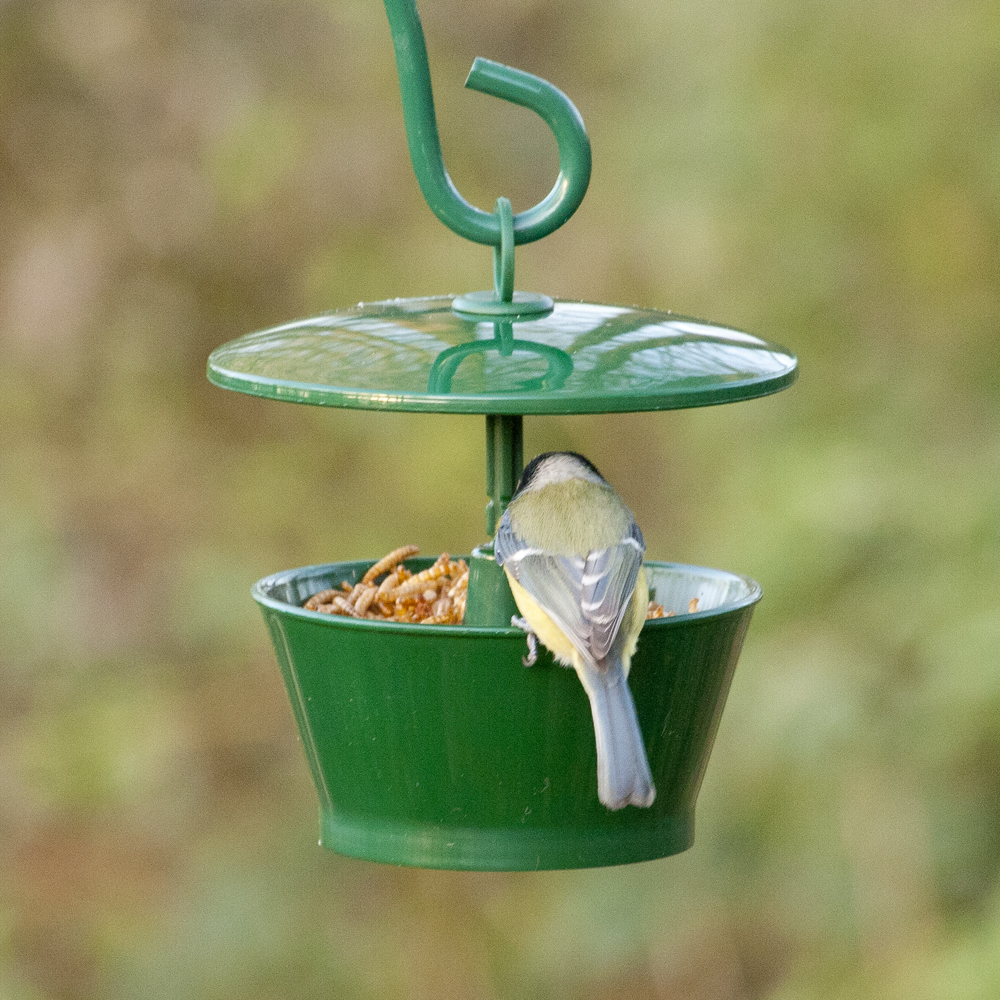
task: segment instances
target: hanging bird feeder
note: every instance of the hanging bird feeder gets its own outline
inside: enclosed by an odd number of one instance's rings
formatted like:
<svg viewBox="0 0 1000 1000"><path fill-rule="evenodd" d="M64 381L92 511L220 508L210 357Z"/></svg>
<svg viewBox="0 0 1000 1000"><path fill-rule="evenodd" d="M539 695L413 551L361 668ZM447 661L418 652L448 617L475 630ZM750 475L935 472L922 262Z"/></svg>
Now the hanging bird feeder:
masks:
<svg viewBox="0 0 1000 1000"><path fill-rule="evenodd" d="M646 621L628 677L658 795L650 808L606 809L597 799L594 731L587 697L573 671L555 665L544 651L535 667L524 669L525 633L510 624L518 609L486 543L471 554L468 599L463 625L404 624L322 614L302 606L316 592L359 581L373 561L331 563L281 572L261 580L252 588L270 632L319 796L321 844L345 854L377 861L434 868L508 870L586 867L649 860L683 851L693 843L695 802L752 610L762 593L754 581L724 571L649 560L645 563L650 589L664 607L697 611ZM494 249L494 286L492 291L365 304L246 336L216 349L208 360L208 378L218 386L276 400L357 409L473 414L486 416L487 537L491 537L522 472L522 417L664 410L748 400L779 391L795 381L797 361L789 351L744 332L658 311L559 300L514 290L514 249L558 229L580 205L590 178L590 146L580 114L566 96L541 78L479 58L465 85L531 109L547 122L558 142L560 171L551 193L536 206L515 215L504 197L490 214L472 206L456 191L441 158L424 38L414 0L385 0L396 54L410 156L424 197L442 222L461 236ZM413 558L406 565L416 572L434 560Z"/></svg>

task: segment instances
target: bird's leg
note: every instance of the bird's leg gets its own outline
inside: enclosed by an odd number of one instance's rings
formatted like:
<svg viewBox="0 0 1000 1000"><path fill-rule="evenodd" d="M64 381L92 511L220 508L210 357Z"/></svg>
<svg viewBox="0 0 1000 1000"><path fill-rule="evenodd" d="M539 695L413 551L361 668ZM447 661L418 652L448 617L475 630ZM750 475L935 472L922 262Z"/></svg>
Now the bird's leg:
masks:
<svg viewBox="0 0 1000 1000"><path fill-rule="evenodd" d="M522 664L526 667L532 667L536 662L538 657L537 646L537 638L527 620L522 617L512 616L511 621L512 626L522 629L526 634L526 638L528 649L528 657L522 657Z"/></svg>

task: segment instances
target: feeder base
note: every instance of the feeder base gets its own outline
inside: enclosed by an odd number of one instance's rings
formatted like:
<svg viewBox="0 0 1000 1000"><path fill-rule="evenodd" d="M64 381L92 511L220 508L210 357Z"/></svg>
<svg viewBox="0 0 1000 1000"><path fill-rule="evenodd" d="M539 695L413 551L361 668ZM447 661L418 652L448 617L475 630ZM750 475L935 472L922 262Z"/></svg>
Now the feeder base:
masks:
<svg viewBox="0 0 1000 1000"><path fill-rule="evenodd" d="M320 810L320 845L341 854L370 861L435 869L521 871L599 867L661 858L686 851L694 842L694 814L660 818L655 826L632 829L573 828L560 830L557 840L550 831L500 828L445 827L427 823L379 822L375 827L369 817L353 818Z"/></svg>

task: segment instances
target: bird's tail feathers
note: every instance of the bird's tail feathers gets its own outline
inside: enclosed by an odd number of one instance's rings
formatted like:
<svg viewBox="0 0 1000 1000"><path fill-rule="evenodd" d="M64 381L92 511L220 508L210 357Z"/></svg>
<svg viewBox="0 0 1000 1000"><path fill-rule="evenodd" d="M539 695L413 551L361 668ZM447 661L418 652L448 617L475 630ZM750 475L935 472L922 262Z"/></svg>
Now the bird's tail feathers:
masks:
<svg viewBox="0 0 1000 1000"><path fill-rule="evenodd" d="M630 804L642 807L649 807L655 799L655 791L634 704L621 660L609 657L604 669L583 662L577 663L577 670L590 701L596 738L598 793L600 801L610 809L616 810Z"/></svg>

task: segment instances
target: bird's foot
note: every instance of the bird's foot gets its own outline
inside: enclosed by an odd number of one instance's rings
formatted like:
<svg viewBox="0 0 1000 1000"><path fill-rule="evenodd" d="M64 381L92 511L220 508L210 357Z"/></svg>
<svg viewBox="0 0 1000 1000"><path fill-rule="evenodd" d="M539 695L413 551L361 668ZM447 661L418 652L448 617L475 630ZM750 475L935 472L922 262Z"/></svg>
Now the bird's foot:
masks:
<svg viewBox="0 0 1000 1000"><path fill-rule="evenodd" d="M527 620L524 618L512 616L511 621L512 626L522 629L526 634L526 638L528 649L528 656L522 658L522 664L526 667L532 667L536 662L538 657L537 644L537 638Z"/></svg>

